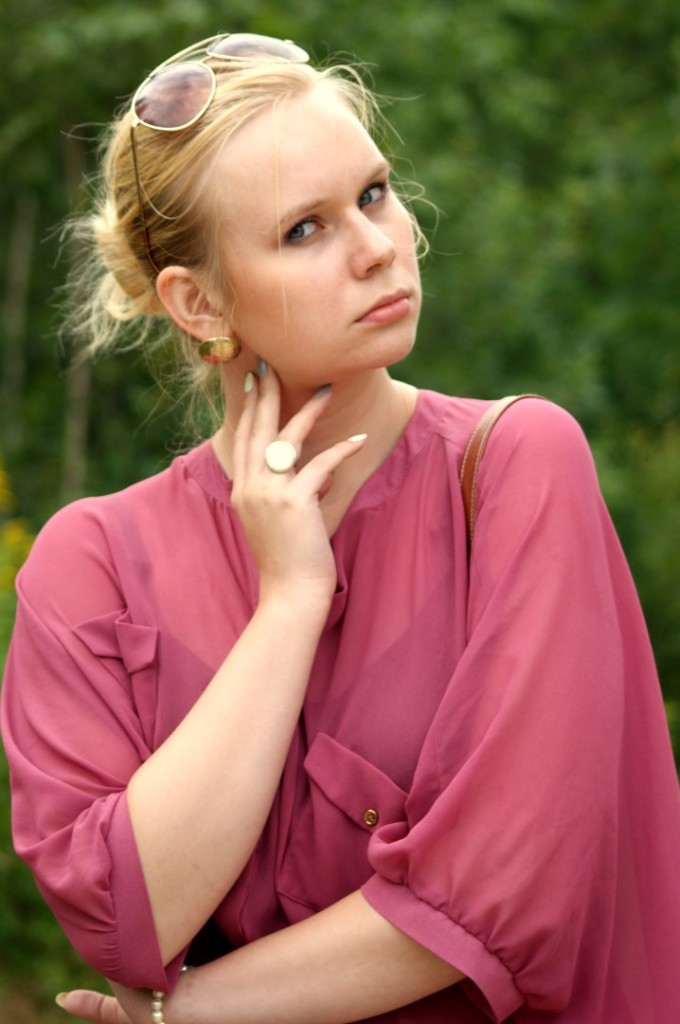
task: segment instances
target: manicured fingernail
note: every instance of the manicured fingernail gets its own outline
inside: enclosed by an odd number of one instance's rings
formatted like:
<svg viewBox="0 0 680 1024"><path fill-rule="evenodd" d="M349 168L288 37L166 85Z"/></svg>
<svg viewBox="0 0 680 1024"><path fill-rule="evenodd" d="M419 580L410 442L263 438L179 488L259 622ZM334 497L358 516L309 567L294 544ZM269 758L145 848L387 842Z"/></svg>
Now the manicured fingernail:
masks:
<svg viewBox="0 0 680 1024"><path fill-rule="evenodd" d="M314 397L320 397L327 394L331 391L332 385L328 384L321 387L315 392Z"/></svg>
<svg viewBox="0 0 680 1024"><path fill-rule="evenodd" d="M59 993L55 998L55 1002L61 1009L66 1009L65 1003L66 999L66 993Z"/></svg>
<svg viewBox="0 0 680 1024"><path fill-rule="evenodd" d="M249 371L246 375L244 381L244 392L247 394L251 392L255 384L255 375Z"/></svg>
<svg viewBox="0 0 680 1024"><path fill-rule="evenodd" d="M258 375L261 379L266 375L268 368L268 364L262 358L258 358L257 369Z"/></svg>
<svg viewBox="0 0 680 1024"><path fill-rule="evenodd" d="M348 438L348 441L355 443L361 443L366 440L368 435L365 433L361 433L363 434L358 434Z"/></svg>

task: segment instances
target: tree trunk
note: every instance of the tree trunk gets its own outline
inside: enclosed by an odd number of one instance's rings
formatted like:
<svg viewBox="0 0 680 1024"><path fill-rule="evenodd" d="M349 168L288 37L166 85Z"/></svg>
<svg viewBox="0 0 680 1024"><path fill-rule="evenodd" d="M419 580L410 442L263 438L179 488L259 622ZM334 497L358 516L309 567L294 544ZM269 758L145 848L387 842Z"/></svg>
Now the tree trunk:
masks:
<svg viewBox="0 0 680 1024"><path fill-rule="evenodd" d="M14 454L20 450L24 434L23 409L23 395L26 376L26 328L30 277L38 206L35 196L23 193L17 202L10 232L7 283L3 317L4 322L3 373L1 389L2 414L0 418L2 447L7 454Z"/></svg>
<svg viewBox="0 0 680 1024"><path fill-rule="evenodd" d="M76 359L72 363L66 375L67 390L66 396L62 461L61 496L63 502L71 501L83 493L86 475L90 395L91 387L91 368L89 362ZM76 204L76 198L83 180L86 164L84 147L81 140L69 135L65 141L65 159L67 186L72 208ZM70 256L73 261L78 254L72 251Z"/></svg>

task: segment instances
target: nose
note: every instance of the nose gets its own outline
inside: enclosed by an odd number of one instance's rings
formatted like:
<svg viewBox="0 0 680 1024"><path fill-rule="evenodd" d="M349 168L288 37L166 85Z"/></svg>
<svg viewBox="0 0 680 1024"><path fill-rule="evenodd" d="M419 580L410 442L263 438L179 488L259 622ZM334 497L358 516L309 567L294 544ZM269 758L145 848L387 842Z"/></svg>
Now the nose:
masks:
<svg viewBox="0 0 680 1024"><path fill-rule="evenodd" d="M396 247L392 239L374 222L370 218L358 211L357 216L352 226L352 241L351 260L353 272L359 277L369 276L375 269L387 267L394 261L396 254Z"/></svg>

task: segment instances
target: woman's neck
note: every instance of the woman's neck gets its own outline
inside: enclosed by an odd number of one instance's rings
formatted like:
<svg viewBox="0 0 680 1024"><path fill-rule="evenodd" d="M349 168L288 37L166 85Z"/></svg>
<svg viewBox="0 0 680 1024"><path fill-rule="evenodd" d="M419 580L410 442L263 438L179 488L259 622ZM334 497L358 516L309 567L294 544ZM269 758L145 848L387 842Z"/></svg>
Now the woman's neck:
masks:
<svg viewBox="0 0 680 1024"><path fill-rule="evenodd" d="M323 418L303 449L303 461L308 461L316 454L338 441L363 432L368 435L366 442L356 454L342 463L334 475L332 487L320 502L329 534L333 534L358 490L382 463L392 450L408 425L415 407L417 392L415 388L390 378L384 370L379 377L365 387L346 393L341 385Z"/></svg>
<svg viewBox="0 0 680 1024"><path fill-rule="evenodd" d="M303 465L319 453L339 441L360 433L366 433L369 437L357 454L343 463L335 473L332 487L321 501L329 533L333 533L357 491L388 455L405 429L414 411L417 393L415 388L391 379L386 370L377 370L333 385L333 395L327 410L316 424L304 443L299 464ZM231 454L234 430L242 407L242 395L227 395L227 413L224 424L212 440L215 452L226 474L231 477ZM311 395L284 390L282 394L281 427Z"/></svg>
<svg viewBox="0 0 680 1024"><path fill-rule="evenodd" d="M357 434L366 433L369 437L361 452L377 457L376 465L380 463L396 443L411 415L415 401L415 389L390 378L386 371L380 370L343 383L333 384L333 396L327 409L315 425L304 445L300 461L302 465L335 443ZM286 396L283 397L282 424L296 411L295 407L286 408ZM358 456L347 461L348 466L360 460Z"/></svg>

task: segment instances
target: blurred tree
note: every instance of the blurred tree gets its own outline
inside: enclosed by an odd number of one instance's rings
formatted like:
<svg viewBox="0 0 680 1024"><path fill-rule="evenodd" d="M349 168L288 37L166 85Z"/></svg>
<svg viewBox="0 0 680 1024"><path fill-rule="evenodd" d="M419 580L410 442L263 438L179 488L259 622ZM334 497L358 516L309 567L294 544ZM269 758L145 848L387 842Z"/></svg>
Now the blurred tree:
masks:
<svg viewBox="0 0 680 1024"><path fill-rule="evenodd" d="M6 87L0 101L0 158L3 222L11 225L0 258L6 297L3 331L4 418L2 444L26 511L38 522L76 492L112 489L160 467L177 439L182 407L153 387L147 366L128 355L95 365L92 378L67 374L68 354L55 346L55 294L65 277L66 261L58 262L58 223L85 198L74 193L81 168L92 171L99 128L155 63L188 42L222 28L263 31L298 39L321 61L333 53L360 53L385 97L397 132L391 140L399 172L422 181L434 207L416 201L416 210L433 237L433 252L423 269L427 295L419 346L402 371L417 384L483 395L538 389L573 410L608 459L620 458L630 501L641 469L632 450L615 440L639 429L647 433L652 463L659 457L654 444L677 418L680 390L678 209L680 8L655 0L641 6L631 0L487 0L431 0L426 6L395 0L386 8L343 0L328 4L315 0L234 0L227 23L217 0L153 0L141 6L116 0L73 0L67 5L28 0L5 9L0 44ZM632 517L622 507L616 518L635 569L648 572L647 536L628 532ZM677 660L659 659L666 687L679 691ZM659 647L658 600L646 597L651 629ZM659 510L659 531L665 531L667 499ZM657 583L642 579L641 591L649 596ZM88 410L90 388L96 396L96 417Z"/></svg>
<svg viewBox="0 0 680 1024"><path fill-rule="evenodd" d="M0 97L0 216L5 229L0 250L1 449L14 480L19 514L35 528L68 496L117 488L160 468L180 441L182 405L156 388L143 361L124 353L75 376L67 374L71 354L55 344L57 290L65 279L69 254L59 257L59 223L86 200L76 180L93 171L100 128L154 65L188 43L221 30L266 32L300 41L320 61L336 52L365 60L397 131L389 140L400 176L422 182L432 206L416 200L415 209L432 238L432 253L423 266L426 300L419 346L402 371L414 383L464 394L492 396L519 390L536 390L566 405L584 425L595 450L603 484L641 593L673 722L680 723L680 598L677 538L680 527L680 349L680 235L677 230L680 193L680 5L659 0L427 0L367 4L343 0L233 0L226 8L219 0L24 0L0 12L0 57L5 85ZM64 974L65 943L45 916L25 869L10 856L6 809L0 804L0 889L3 907L0 946L11 954L6 969L46 999L74 976L73 959ZM4 554L12 565L30 530L12 525L3 532ZM6 637L11 613L9 592L0 588L0 646Z"/></svg>
<svg viewBox="0 0 680 1024"><path fill-rule="evenodd" d="M292 0L286 6L261 0L230 4L229 27L258 29L300 38L320 59L335 51L358 52L375 67L378 88L395 99L389 110L430 198L442 211L425 280L436 301L425 311L421 345L406 371L420 381L478 393L529 387L548 391L597 432L607 422L643 419L658 430L677 414L678 390L678 237L667 211L678 202L678 44L680 13L661 0L649 4L531 0L495 0L489 2L433 0L424 9L400 0L385 10L349 1ZM31 368L31 395L23 406L30 439L44 451L45 410L58 411L65 401L64 354L55 353L51 336L53 284L63 281L64 267L54 268L58 243L52 228L72 206L72 166L86 159L91 169L97 128L161 56L224 23L222 6L214 2L126 4L84 0L64 6L33 0L9 10L0 45L8 88L0 126L0 163L6 166L5 210L25 209L27 194L39 203L40 258L33 268L26 362ZM117 482L119 471L135 473L134 460L99 450L99 467L86 487ZM131 371L148 385L144 372L125 362L103 371L107 389L126 387ZM58 431L50 430L50 477L56 474ZM118 418L129 402L119 394L114 407L100 412ZM169 431L166 425L147 429L152 447ZM422 205L422 220L434 228L433 211ZM47 488L51 506L59 489Z"/></svg>

